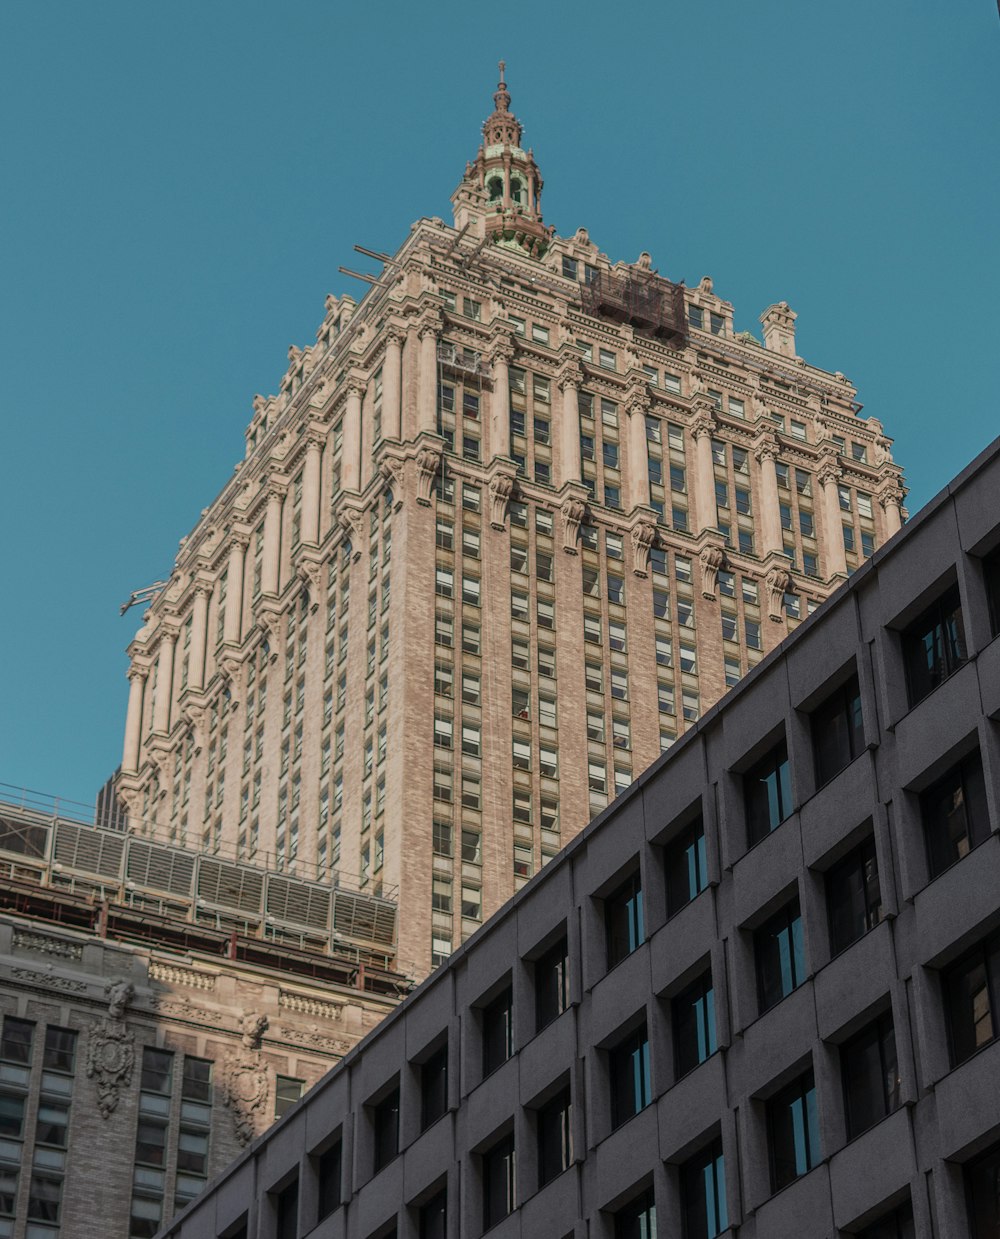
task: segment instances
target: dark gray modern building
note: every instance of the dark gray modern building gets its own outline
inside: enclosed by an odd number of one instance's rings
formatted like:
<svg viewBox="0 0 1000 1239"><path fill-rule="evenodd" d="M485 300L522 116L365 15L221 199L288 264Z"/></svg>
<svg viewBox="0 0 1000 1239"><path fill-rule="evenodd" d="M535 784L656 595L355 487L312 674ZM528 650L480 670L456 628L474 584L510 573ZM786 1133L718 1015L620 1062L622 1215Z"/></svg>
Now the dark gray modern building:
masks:
<svg viewBox="0 0 1000 1239"><path fill-rule="evenodd" d="M846 1234L878 1239L994 1239L1000 1232L1000 538L999 439L486 924L164 1231L172 1239L433 1239L438 1236L715 1239L819 1239Z"/></svg>

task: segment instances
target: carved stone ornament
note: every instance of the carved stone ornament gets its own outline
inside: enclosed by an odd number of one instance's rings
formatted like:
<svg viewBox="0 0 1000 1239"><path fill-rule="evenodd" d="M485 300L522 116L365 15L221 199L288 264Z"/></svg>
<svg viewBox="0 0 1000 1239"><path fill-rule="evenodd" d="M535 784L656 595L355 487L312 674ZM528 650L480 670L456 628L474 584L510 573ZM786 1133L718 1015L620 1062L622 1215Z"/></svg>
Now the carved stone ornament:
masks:
<svg viewBox="0 0 1000 1239"><path fill-rule="evenodd" d="M317 610L319 603L319 595L322 583L323 569L322 564L312 559L302 559L298 566L298 575L309 588L310 600L310 611Z"/></svg>
<svg viewBox="0 0 1000 1239"><path fill-rule="evenodd" d="M267 1015L256 1013L247 1013L240 1017L239 1024L242 1046L248 1050L259 1050L264 1033L270 1025Z"/></svg>
<svg viewBox="0 0 1000 1239"><path fill-rule="evenodd" d="M754 454L757 460L762 463L766 460L776 460L779 454L780 448L776 435L772 430L768 429L763 431L756 441L754 448Z"/></svg>
<svg viewBox="0 0 1000 1239"><path fill-rule="evenodd" d="M510 476L498 473L491 478L489 484L490 508L490 522L493 529L504 530L507 511L507 506L513 490L514 483Z"/></svg>
<svg viewBox="0 0 1000 1239"><path fill-rule="evenodd" d="M220 672L230 683L232 691L237 692L241 683L242 664L241 660L233 654L223 654L219 663Z"/></svg>
<svg viewBox="0 0 1000 1239"><path fill-rule="evenodd" d="M385 456L381 462L379 470L393 492L395 501L394 507L397 511L401 505L401 500L397 497L402 494L405 472L405 465L403 460L395 456Z"/></svg>
<svg viewBox="0 0 1000 1239"><path fill-rule="evenodd" d="M631 536L633 548L633 571L636 576L644 577L648 575L650 551L656 532L655 525L647 521L639 521L631 528Z"/></svg>
<svg viewBox="0 0 1000 1239"><path fill-rule="evenodd" d="M586 513L586 506L583 501L572 496L567 496L563 501L561 508L564 524L563 550L574 555L578 552L576 546L580 525Z"/></svg>
<svg viewBox="0 0 1000 1239"><path fill-rule="evenodd" d="M647 389L644 383L635 383L628 390L625 403L627 411L630 416L638 415L644 417L648 414L651 407L651 400Z"/></svg>
<svg viewBox="0 0 1000 1239"><path fill-rule="evenodd" d="M704 436L712 438L716 431L716 424L709 407L699 401L697 412L691 423L691 432L696 440Z"/></svg>
<svg viewBox="0 0 1000 1239"><path fill-rule="evenodd" d="M423 506L430 506L433 483L439 467L441 456L440 452L424 445L417 454L416 461L418 473L417 480L417 503Z"/></svg>
<svg viewBox="0 0 1000 1239"><path fill-rule="evenodd" d="M701 585L703 598L715 599L718 585L718 575L724 561L724 554L721 548L714 546L705 546L700 550L699 555L702 577Z"/></svg>
<svg viewBox="0 0 1000 1239"><path fill-rule="evenodd" d="M130 1086L135 1060L134 1033L127 1028L123 1018L127 1007L134 995L134 987L128 981L110 982L106 990L109 1000L108 1012L90 1030L87 1052L86 1074L96 1082L98 1108L104 1120L108 1118L118 1106L122 1090Z"/></svg>
<svg viewBox="0 0 1000 1239"><path fill-rule="evenodd" d="M502 362L508 365L513 361L515 354L515 349L509 337L503 333L492 338L489 348L488 359L493 366L498 362Z"/></svg>
<svg viewBox="0 0 1000 1239"><path fill-rule="evenodd" d="M784 594L791 586L791 578L787 570L777 567L773 567L768 570L765 579L765 583L768 593L768 610L769 616L773 621L780 622L783 617Z"/></svg>
<svg viewBox="0 0 1000 1239"><path fill-rule="evenodd" d="M904 501L906 492L897 484L891 484L879 494L878 499L883 508L894 506L900 509Z"/></svg>
<svg viewBox="0 0 1000 1239"><path fill-rule="evenodd" d="M817 472L817 479L821 486L825 487L829 484L837 484L843 476L843 470L838 466L835 456L825 456L820 460Z"/></svg>
<svg viewBox="0 0 1000 1239"><path fill-rule="evenodd" d="M583 371L579 360L573 357L569 357L563 361L557 375L557 384L562 392L568 385L579 388L583 381Z"/></svg>
<svg viewBox="0 0 1000 1239"><path fill-rule="evenodd" d="M363 513L357 508L344 506L339 515L339 522L352 542L352 546L358 546L364 530L364 524ZM360 550L355 549L355 559L360 554Z"/></svg>
<svg viewBox="0 0 1000 1239"><path fill-rule="evenodd" d="M267 1068L260 1062L258 1055L251 1051L242 1050L229 1053L225 1058L223 1100L231 1111L235 1136L240 1145L245 1147L255 1137L258 1116L265 1111L269 1093Z"/></svg>

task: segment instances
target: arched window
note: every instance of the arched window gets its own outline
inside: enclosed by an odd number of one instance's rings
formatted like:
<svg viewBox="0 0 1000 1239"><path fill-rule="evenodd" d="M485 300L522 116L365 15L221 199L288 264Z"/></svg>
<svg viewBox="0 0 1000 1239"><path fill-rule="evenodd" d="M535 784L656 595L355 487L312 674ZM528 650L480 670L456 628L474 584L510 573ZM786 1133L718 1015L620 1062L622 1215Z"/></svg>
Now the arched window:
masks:
<svg viewBox="0 0 1000 1239"><path fill-rule="evenodd" d="M499 177L493 177L488 183L489 197L490 201L497 201L502 199L503 195L503 180Z"/></svg>
<svg viewBox="0 0 1000 1239"><path fill-rule="evenodd" d="M524 204L524 191L521 180L517 178L511 178L511 201L521 204Z"/></svg>

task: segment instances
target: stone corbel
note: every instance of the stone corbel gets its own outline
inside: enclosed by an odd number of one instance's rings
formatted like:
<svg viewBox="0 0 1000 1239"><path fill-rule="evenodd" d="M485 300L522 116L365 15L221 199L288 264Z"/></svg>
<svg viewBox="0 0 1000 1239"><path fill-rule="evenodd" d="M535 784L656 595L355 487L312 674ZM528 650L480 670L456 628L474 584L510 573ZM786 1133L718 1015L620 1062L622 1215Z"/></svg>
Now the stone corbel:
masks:
<svg viewBox="0 0 1000 1239"><path fill-rule="evenodd" d="M724 551L719 545L707 544L702 547L699 552L699 559L701 571L701 588L702 596L707 599L715 599L717 595L719 573L725 561Z"/></svg>
<svg viewBox="0 0 1000 1239"><path fill-rule="evenodd" d="M780 452L780 447L774 429L766 428L760 432L755 440L753 449L754 455L758 462L763 463L765 459L776 460Z"/></svg>
<svg viewBox="0 0 1000 1239"><path fill-rule="evenodd" d="M353 560L357 561L361 554L360 542L364 532L364 520L363 513L360 507L344 502L341 507L338 519L341 527L347 535L351 543Z"/></svg>
<svg viewBox="0 0 1000 1239"><path fill-rule="evenodd" d="M273 663L277 658L277 648L280 635L280 609L277 604L260 604L256 618L257 624L262 634L262 640L267 646L266 654Z"/></svg>
<svg viewBox="0 0 1000 1239"><path fill-rule="evenodd" d="M630 530L633 550L633 574L643 578L648 576L649 568L650 551L656 535L656 526L650 514L640 508L638 518L633 523Z"/></svg>
<svg viewBox="0 0 1000 1239"><path fill-rule="evenodd" d="M583 370L578 354L574 353L563 357L556 376L556 382L561 392L567 385L571 385L579 389L584 380Z"/></svg>
<svg viewBox="0 0 1000 1239"><path fill-rule="evenodd" d="M819 461L816 476L820 485L825 487L827 483L832 482L838 484L843 476L843 471L839 465L837 455L828 452L823 454Z"/></svg>
<svg viewBox="0 0 1000 1239"><path fill-rule="evenodd" d="M383 454L379 467L381 476L385 479L387 488L391 491L393 499L393 510L398 512L402 508L403 502L402 497L405 479L405 458L387 451Z"/></svg>
<svg viewBox="0 0 1000 1239"><path fill-rule="evenodd" d="M705 436L711 438L715 436L717 427L714 415L714 407L711 402L702 398L697 398L694 403L695 414L690 424L691 435L696 439Z"/></svg>
<svg viewBox="0 0 1000 1239"><path fill-rule="evenodd" d="M774 564L767 571L765 577L765 584L768 596L768 613L771 620L777 622L781 622L784 616L784 596L792 583L792 579L786 568Z"/></svg>
<svg viewBox="0 0 1000 1239"><path fill-rule="evenodd" d="M578 554L577 545L580 526L586 515L587 509L586 500L587 492L585 487L569 484L565 489L560 508L563 519L563 550L570 554Z"/></svg>
<svg viewBox="0 0 1000 1239"><path fill-rule="evenodd" d="M417 504L427 507L431 505L431 495L435 477L438 472L443 454L440 449L426 444L419 449L416 456L417 474Z"/></svg>

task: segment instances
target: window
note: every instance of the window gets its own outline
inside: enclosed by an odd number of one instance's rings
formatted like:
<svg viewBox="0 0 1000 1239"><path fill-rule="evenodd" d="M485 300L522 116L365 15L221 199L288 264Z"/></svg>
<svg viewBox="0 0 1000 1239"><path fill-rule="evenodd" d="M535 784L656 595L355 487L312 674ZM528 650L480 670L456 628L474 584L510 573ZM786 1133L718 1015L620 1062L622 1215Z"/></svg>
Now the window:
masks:
<svg viewBox="0 0 1000 1239"><path fill-rule="evenodd" d="M276 1220L275 1229L276 1239L297 1239L298 1231L299 1207L299 1187L298 1180L296 1179L274 1196Z"/></svg>
<svg viewBox="0 0 1000 1239"><path fill-rule="evenodd" d="M614 1223L614 1239L656 1239L657 1234L656 1221L656 1213L653 1189L649 1188L615 1214Z"/></svg>
<svg viewBox="0 0 1000 1239"><path fill-rule="evenodd" d="M721 1141L716 1140L683 1165L680 1172L681 1194L684 1220L683 1233L686 1239L713 1239L728 1228L728 1220L724 1160Z"/></svg>
<svg viewBox="0 0 1000 1239"><path fill-rule="evenodd" d="M569 1004L568 946L567 939L563 937L534 963L534 975L536 1032L540 1031L566 1010Z"/></svg>
<svg viewBox="0 0 1000 1239"><path fill-rule="evenodd" d="M1000 635L1000 552L996 551L982 563L987 594L990 623L990 630L992 638Z"/></svg>
<svg viewBox="0 0 1000 1239"><path fill-rule="evenodd" d="M802 924L798 900L796 899L763 924L754 934L754 948L756 965L759 1013L763 1014L799 986L805 978L805 961Z"/></svg>
<svg viewBox="0 0 1000 1239"><path fill-rule="evenodd" d="M826 893L831 955L835 955L845 949L881 921L883 913L877 859L874 838L871 835L829 870L826 876Z"/></svg>
<svg viewBox="0 0 1000 1239"><path fill-rule="evenodd" d="M31 1060L31 1052L34 1023L8 1016L4 1018L2 1036L0 1040L0 1060L10 1063L29 1065Z"/></svg>
<svg viewBox="0 0 1000 1239"><path fill-rule="evenodd" d="M960 597L957 586L950 588L902 632L902 646L907 678L910 705L914 706L966 661L967 655Z"/></svg>
<svg viewBox="0 0 1000 1239"><path fill-rule="evenodd" d="M603 368L614 371L617 367L617 357L614 351L602 348L598 349L598 364Z"/></svg>
<svg viewBox="0 0 1000 1239"><path fill-rule="evenodd" d="M853 1139L897 1109L900 1104L900 1081L891 1013L886 1013L842 1045L840 1050L841 1072L844 1092L847 1139Z"/></svg>
<svg viewBox="0 0 1000 1239"><path fill-rule="evenodd" d="M381 1101L373 1107L374 1161L373 1169L377 1173L397 1156L399 1151L399 1090L398 1085Z"/></svg>
<svg viewBox="0 0 1000 1239"><path fill-rule="evenodd" d="M483 1077L487 1076L510 1058L513 1050L512 1039L512 988L508 985L482 1012L482 1055Z"/></svg>
<svg viewBox="0 0 1000 1239"><path fill-rule="evenodd" d="M46 1027L43 1057L43 1066L45 1070L66 1074L73 1074L77 1039L77 1033L73 1030L52 1026Z"/></svg>
<svg viewBox="0 0 1000 1239"><path fill-rule="evenodd" d="M965 1168L965 1177L970 1227L972 1239L992 1239L1000 1228L1000 1147L995 1147ZM912 1224L909 1235L913 1235Z"/></svg>
<svg viewBox="0 0 1000 1239"><path fill-rule="evenodd" d="M776 1192L799 1176L804 1175L816 1165L820 1159L818 1119L815 1086L811 1070L769 1100L767 1104L767 1123L772 1191Z"/></svg>
<svg viewBox="0 0 1000 1239"><path fill-rule="evenodd" d="M690 326L700 329L704 328L704 313L701 307L689 303L688 310L688 321Z"/></svg>
<svg viewBox="0 0 1000 1239"><path fill-rule="evenodd" d="M786 742L782 741L743 774L743 780L749 842L751 846L763 839L791 814L791 793L790 776Z"/></svg>
<svg viewBox="0 0 1000 1239"><path fill-rule="evenodd" d="M481 864L481 836L479 832L474 830L463 829L461 833L461 857L464 864Z"/></svg>
<svg viewBox="0 0 1000 1239"><path fill-rule="evenodd" d="M608 1057L611 1092L611 1128L615 1129L649 1105L652 1099L650 1069L649 1044L646 1026L644 1022L638 1029L630 1034L609 1051Z"/></svg>
<svg viewBox="0 0 1000 1239"><path fill-rule="evenodd" d="M278 1075L276 1079L275 1094L275 1118L279 1118L283 1115L301 1098L305 1085L304 1080Z"/></svg>
<svg viewBox="0 0 1000 1239"><path fill-rule="evenodd" d="M715 335L723 335L725 331L725 320L723 316L714 312L710 312L709 317L711 333Z"/></svg>
<svg viewBox="0 0 1000 1239"><path fill-rule="evenodd" d="M572 1119L572 1107L569 1087L561 1091L538 1111L537 1120L538 1150L538 1175L539 1187L543 1186L567 1169L573 1160Z"/></svg>
<svg viewBox="0 0 1000 1239"><path fill-rule="evenodd" d="M637 871L605 898L604 903L607 957L607 965L609 969L633 952L644 940L643 899L639 872Z"/></svg>
<svg viewBox="0 0 1000 1239"><path fill-rule="evenodd" d="M671 1003L673 1029L675 1078L679 1079L717 1051L714 993L710 969L674 998Z"/></svg>
<svg viewBox="0 0 1000 1239"><path fill-rule="evenodd" d="M143 1051L143 1055L140 1087L143 1092L164 1095L170 1095L174 1053L145 1047Z"/></svg>
<svg viewBox="0 0 1000 1239"><path fill-rule="evenodd" d="M892 1213L877 1220L858 1234L857 1239L915 1239L914 1222L911 1203L908 1201L903 1205L892 1211ZM979 1239L979 1232L974 1239Z"/></svg>
<svg viewBox="0 0 1000 1239"><path fill-rule="evenodd" d="M989 837L990 829L983 770L980 754L976 751L968 756L923 793L920 798L921 816L925 833L930 874L933 879Z"/></svg>
<svg viewBox="0 0 1000 1239"><path fill-rule="evenodd" d="M569 279L576 280L578 275L578 263L576 259L563 255L562 258L562 272L563 276Z"/></svg>
<svg viewBox="0 0 1000 1239"><path fill-rule="evenodd" d="M833 694L812 714L811 723L813 747L816 766L816 785L822 786L858 756L864 747L864 734L860 690L857 675L853 675L850 680Z"/></svg>
<svg viewBox="0 0 1000 1239"><path fill-rule="evenodd" d="M421 1207L419 1212L418 1239L446 1239L447 1233L447 1189L443 1188Z"/></svg>
<svg viewBox="0 0 1000 1239"><path fill-rule="evenodd" d="M515 1204L515 1161L514 1138L512 1134L505 1137L482 1155L483 1217L483 1229L487 1230L499 1222L513 1211Z"/></svg>
<svg viewBox="0 0 1000 1239"><path fill-rule="evenodd" d="M420 1074L421 1102L421 1131L425 1130L446 1113L448 1106L448 1051L446 1043L423 1064Z"/></svg>
<svg viewBox="0 0 1000 1239"><path fill-rule="evenodd" d="M317 1221L321 1220L340 1207L341 1199L342 1161L342 1142L338 1140L318 1157L316 1161L318 1194Z"/></svg>
<svg viewBox="0 0 1000 1239"><path fill-rule="evenodd" d="M707 885L706 847L703 822L700 818L666 846L665 853L668 916L673 916L698 895Z"/></svg>
<svg viewBox="0 0 1000 1239"><path fill-rule="evenodd" d="M1000 997L1000 936L995 936L980 943L942 974L942 985L948 1023L952 1065L957 1066L997 1036L997 1004Z"/></svg>

